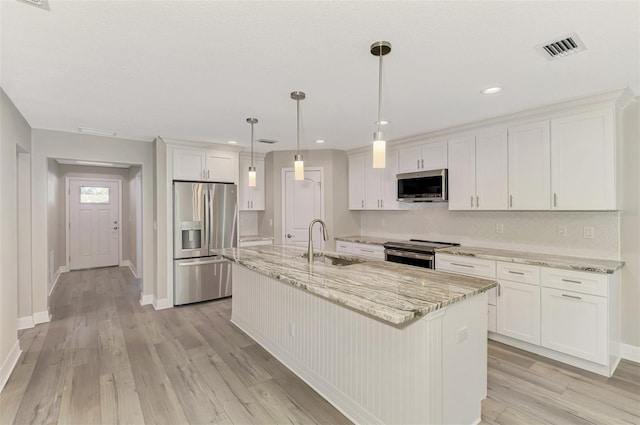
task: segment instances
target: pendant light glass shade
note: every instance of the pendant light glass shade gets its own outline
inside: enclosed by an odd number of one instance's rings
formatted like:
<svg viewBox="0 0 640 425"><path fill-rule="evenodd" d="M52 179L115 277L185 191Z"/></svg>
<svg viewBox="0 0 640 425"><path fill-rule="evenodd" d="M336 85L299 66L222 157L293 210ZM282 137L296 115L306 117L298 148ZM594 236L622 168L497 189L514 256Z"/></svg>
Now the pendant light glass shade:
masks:
<svg viewBox="0 0 640 425"><path fill-rule="evenodd" d="M254 124L258 123L258 118L247 118L246 121L251 124L251 163L249 167L248 174L248 187L256 187L257 182L256 181L256 168L253 162L253 155L254 133Z"/></svg>
<svg viewBox="0 0 640 425"><path fill-rule="evenodd" d="M382 99L382 58L391 51L391 43L384 41L374 42L370 47L370 51L372 55L379 57L379 68L378 101L377 131L374 133L373 148L373 153L372 168L385 168L386 164L386 142L383 134L380 130L381 119L380 118Z"/></svg>
<svg viewBox="0 0 640 425"><path fill-rule="evenodd" d="M303 157L299 150L300 136L300 100L304 100L306 96L304 92L299 91L291 92L291 98L296 100L297 112L297 151L294 157L294 179L297 181L304 180L304 164Z"/></svg>

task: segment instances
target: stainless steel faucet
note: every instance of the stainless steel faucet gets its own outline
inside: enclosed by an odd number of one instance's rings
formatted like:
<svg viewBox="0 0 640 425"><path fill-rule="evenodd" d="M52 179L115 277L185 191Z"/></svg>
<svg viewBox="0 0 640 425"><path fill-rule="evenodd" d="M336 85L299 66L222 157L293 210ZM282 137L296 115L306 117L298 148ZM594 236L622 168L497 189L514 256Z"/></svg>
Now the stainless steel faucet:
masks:
<svg viewBox="0 0 640 425"><path fill-rule="evenodd" d="M323 233L323 237L324 241L328 241L328 235L324 221L320 219L315 219L311 221L309 226L308 249L307 254L308 262L313 262L314 253L313 252L313 240L312 233L313 227L315 223L320 223L322 227Z"/></svg>

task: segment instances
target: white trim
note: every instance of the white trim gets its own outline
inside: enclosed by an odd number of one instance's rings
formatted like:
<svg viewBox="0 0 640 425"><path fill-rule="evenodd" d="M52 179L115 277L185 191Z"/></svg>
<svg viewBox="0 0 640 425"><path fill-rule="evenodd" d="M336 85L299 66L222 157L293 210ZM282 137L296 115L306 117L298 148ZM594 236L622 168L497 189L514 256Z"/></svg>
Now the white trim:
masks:
<svg viewBox="0 0 640 425"><path fill-rule="evenodd" d="M148 305L153 304L154 300L154 298L153 294L142 294L141 292L140 300L140 304L144 306L144 305Z"/></svg>
<svg viewBox="0 0 640 425"><path fill-rule="evenodd" d="M125 260L121 262L120 266L124 267L128 267L135 278L139 278L137 271L134 264L129 260Z"/></svg>
<svg viewBox="0 0 640 425"><path fill-rule="evenodd" d="M54 276L54 280L48 295L51 296L55 287L58 282L59 278L61 274L68 271L68 270L67 266L63 265L57 269L55 274Z"/></svg>
<svg viewBox="0 0 640 425"><path fill-rule="evenodd" d="M286 198L285 194L286 190L286 172L295 172L294 168L281 168L281 218L281 242L284 246L287 232L286 227ZM324 167L305 167L304 171L320 171L320 194L321 198L320 202L321 206L321 210L320 219L324 221L325 219L325 214L324 171ZM320 239L321 247L320 249L324 249L326 242Z"/></svg>
<svg viewBox="0 0 640 425"><path fill-rule="evenodd" d="M168 298L160 299L156 299L154 296L153 301L153 306L155 310L161 310L170 308L174 307L169 304Z"/></svg>
<svg viewBox="0 0 640 425"><path fill-rule="evenodd" d="M70 210L69 206L70 200L70 180L89 181L99 181L114 182L118 184L119 205L118 206L118 234L119 250L118 254L119 264L122 263L122 251L123 253L122 244L122 205L123 201L122 184L123 179L111 178L88 177L70 176L65 176L65 195L66 200L65 211L66 216L65 221L66 254L65 261L65 266L67 270L70 270L70 261L69 263L70 253L69 233L70 225Z"/></svg>
<svg viewBox="0 0 640 425"><path fill-rule="evenodd" d="M15 343L0 367L0 392L2 391L7 382L19 359L22 352L20 348L20 344L18 339L16 339Z"/></svg>
<svg viewBox="0 0 640 425"><path fill-rule="evenodd" d="M33 316L26 316L24 317L18 317L17 322L17 330L21 330L26 329L33 328L35 325Z"/></svg>
<svg viewBox="0 0 640 425"><path fill-rule="evenodd" d="M43 311L42 311L34 313L33 317L34 323L35 325L43 323L47 323L50 322L51 316L47 310Z"/></svg>
<svg viewBox="0 0 640 425"><path fill-rule="evenodd" d="M640 347L622 343L620 346L620 353L622 358L639 363L640 363Z"/></svg>

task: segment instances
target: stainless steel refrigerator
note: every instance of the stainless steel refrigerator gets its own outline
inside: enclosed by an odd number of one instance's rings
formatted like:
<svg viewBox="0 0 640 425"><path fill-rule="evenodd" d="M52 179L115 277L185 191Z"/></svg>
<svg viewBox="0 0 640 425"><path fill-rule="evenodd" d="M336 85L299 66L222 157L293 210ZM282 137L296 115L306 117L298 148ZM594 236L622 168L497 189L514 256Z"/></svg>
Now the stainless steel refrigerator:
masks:
<svg viewBox="0 0 640 425"><path fill-rule="evenodd" d="M231 296L232 292L231 267L230 263L214 253L214 249L233 247L237 247L237 222L238 218L237 199L237 188L236 184L184 182L173 182L174 222L174 305L179 305Z"/></svg>

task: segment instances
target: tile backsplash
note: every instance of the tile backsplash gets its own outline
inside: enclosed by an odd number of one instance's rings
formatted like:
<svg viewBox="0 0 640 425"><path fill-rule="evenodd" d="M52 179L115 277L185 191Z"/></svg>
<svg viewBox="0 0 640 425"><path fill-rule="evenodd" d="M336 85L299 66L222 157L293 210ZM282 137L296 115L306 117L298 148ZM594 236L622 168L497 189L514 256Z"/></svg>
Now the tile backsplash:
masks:
<svg viewBox="0 0 640 425"><path fill-rule="evenodd" d="M599 212L566 212L544 211L537 212L473 211L449 211L447 203L408 204L402 211L362 211L361 216L361 235L406 239L413 238L460 243L464 245L502 249L523 250L543 253L615 260L619 257L618 242L619 212L615 211ZM593 238L584 238L584 227L593 227ZM558 226L566 226L567 236L558 236ZM496 224L503 224L503 233L496 233Z"/></svg>

